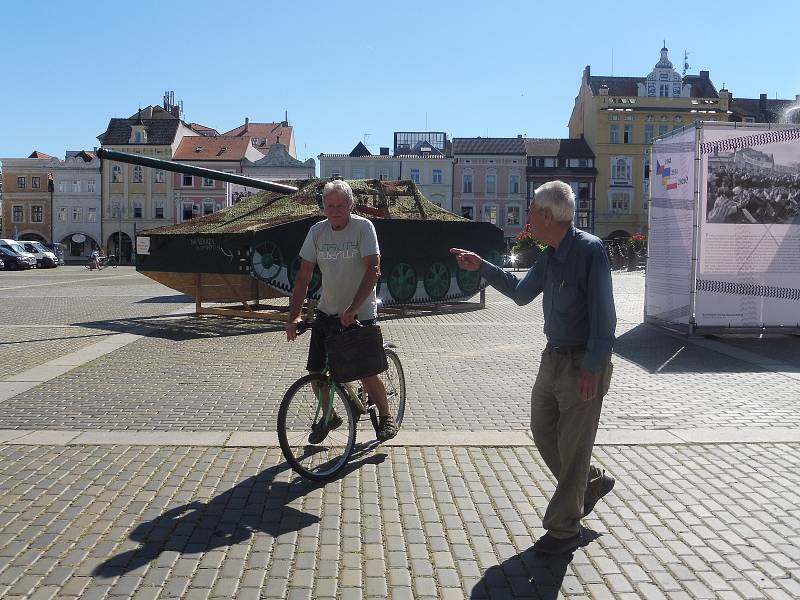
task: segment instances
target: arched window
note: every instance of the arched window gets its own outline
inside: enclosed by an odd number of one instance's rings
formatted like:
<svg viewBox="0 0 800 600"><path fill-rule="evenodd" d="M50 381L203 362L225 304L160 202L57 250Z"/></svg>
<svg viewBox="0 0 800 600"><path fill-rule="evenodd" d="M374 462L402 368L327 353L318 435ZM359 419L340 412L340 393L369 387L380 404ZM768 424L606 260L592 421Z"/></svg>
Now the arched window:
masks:
<svg viewBox="0 0 800 600"><path fill-rule="evenodd" d="M143 179L143 168L139 165L135 165L133 171L133 183L142 183Z"/></svg>
<svg viewBox="0 0 800 600"><path fill-rule="evenodd" d="M118 165L112 165L112 183L118 183L122 181L122 168Z"/></svg>

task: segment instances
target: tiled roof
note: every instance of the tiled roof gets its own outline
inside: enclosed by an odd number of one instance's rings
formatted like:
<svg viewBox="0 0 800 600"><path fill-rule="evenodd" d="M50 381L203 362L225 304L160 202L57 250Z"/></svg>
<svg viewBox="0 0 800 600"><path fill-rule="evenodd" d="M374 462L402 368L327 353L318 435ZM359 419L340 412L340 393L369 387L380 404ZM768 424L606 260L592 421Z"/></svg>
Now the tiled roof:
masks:
<svg viewBox="0 0 800 600"><path fill-rule="evenodd" d="M259 140L255 147L265 152L272 144L280 141L285 144L289 144L291 139L293 130L292 126L285 126L281 123L257 123L249 122L222 134L225 136L238 136L252 138Z"/></svg>
<svg viewBox="0 0 800 600"><path fill-rule="evenodd" d="M638 84L646 84L646 77L622 77L600 76L589 76L589 82L593 95L599 95L600 88L605 85L608 89L609 96L638 96ZM710 79L696 75L686 75L683 80L683 84L691 84L690 96L696 98L718 98L718 93Z"/></svg>
<svg viewBox="0 0 800 600"><path fill-rule="evenodd" d="M33 151L28 157L28 158L39 159L53 159L54 157L42 152L38 151Z"/></svg>
<svg viewBox="0 0 800 600"><path fill-rule="evenodd" d="M198 133L205 136L219 136L220 134L216 129L202 125L198 123L188 123L189 128Z"/></svg>
<svg viewBox="0 0 800 600"><path fill-rule="evenodd" d="M309 159L304 163L292 157L288 152L284 143L275 143L269 149L268 153L262 158L256 161L249 161L245 164L262 167L291 167L295 168L306 167L311 167L315 166L315 160ZM247 139L245 138L235 138L238 139Z"/></svg>
<svg viewBox="0 0 800 600"><path fill-rule="evenodd" d="M221 136L208 137L204 136L186 136L182 140L173 158L175 160L229 161L238 161L243 158L250 143L249 137Z"/></svg>
<svg viewBox="0 0 800 600"><path fill-rule="evenodd" d="M778 123L782 121L786 110L790 107L797 105L797 100L771 99L767 99L733 98L729 105L729 110L737 117L753 117L756 122Z"/></svg>
<svg viewBox="0 0 800 600"><path fill-rule="evenodd" d="M143 119L147 134L147 141L145 145L167 145L172 144L181 121L177 118L167 119ZM105 133L98 136L98 140L104 145L129 145L131 136L131 126L136 123L136 119L112 118Z"/></svg>
<svg viewBox="0 0 800 600"><path fill-rule="evenodd" d="M525 140L521 138L453 138L453 152L456 155L471 154L516 154L525 155Z"/></svg>
<svg viewBox="0 0 800 600"><path fill-rule="evenodd" d="M581 138L568 138L564 139L546 138L530 138L525 140L526 156L569 158L595 158L593 153L585 140Z"/></svg>
<svg viewBox="0 0 800 600"><path fill-rule="evenodd" d="M343 153L331 154L321 153L319 156L320 159L333 159L344 158L359 159L361 158L370 160L375 159L387 160L388 159L393 160L400 157L398 157L391 155L379 155L357 156L352 156L349 154L341 154Z"/></svg>
<svg viewBox="0 0 800 600"><path fill-rule="evenodd" d="M350 157L362 157L371 156L372 154L362 142L358 142L358 143L349 154Z"/></svg>

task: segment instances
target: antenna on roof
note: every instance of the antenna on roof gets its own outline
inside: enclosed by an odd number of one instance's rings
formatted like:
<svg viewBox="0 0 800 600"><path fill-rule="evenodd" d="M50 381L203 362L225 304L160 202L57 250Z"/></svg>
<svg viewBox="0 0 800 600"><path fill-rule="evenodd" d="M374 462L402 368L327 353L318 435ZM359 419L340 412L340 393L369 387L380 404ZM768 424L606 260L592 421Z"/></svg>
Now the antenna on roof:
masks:
<svg viewBox="0 0 800 600"><path fill-rule="evenodd" d="M368 147L368 137L372 135L371 133L366 133L366 132L362 135L364 136L363 140L364 146Z"/></svg>
<svg viewBox="0 0 800 600"><path fill-rule="evenodd" d="M682 74L685 78L687 70L691 67L690 66L688 62L688 57L689 53L685 49L684 54L684 64Z"/></svg>
<svg viewBox="0 0 800 600"><path fill-rule="evenodd" d="M613 78L614 74L614 51L612 46L611 51L611 75Z"/></svg>

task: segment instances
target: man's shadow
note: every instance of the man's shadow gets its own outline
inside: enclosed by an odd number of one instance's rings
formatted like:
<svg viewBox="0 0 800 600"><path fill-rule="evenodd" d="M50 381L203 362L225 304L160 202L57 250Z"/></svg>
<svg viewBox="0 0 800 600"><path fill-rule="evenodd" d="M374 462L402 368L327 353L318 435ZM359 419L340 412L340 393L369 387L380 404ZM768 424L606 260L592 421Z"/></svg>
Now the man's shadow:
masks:
<svg viewBox="0 0 800 600"><path fill-rule="evenodd" d="M288 505L299 498L324 486L324 482L312 482L296 476L289 482L275 480L277 475L288 469L289 465L283 462L243 481L207 502L196 501L173 508L152 520L137 525L130 534L130 539L140 543L140 547L109 558L94 569L93 577L110 578L126 574L157 559L162 552L173 551L183 554L197 554L247 541L255 532L263 532L275 538L283 534L301 530L320 521L320 516L300 511ZM364 457L375 444L362 444L357 446L345 468L334 480L342 478L365 464L379 464L385 460L386 454L374 454Z"/></svg>
<svg viewBox="0 0 800 600"><path fill-rule="evenodd" d="M574 557L573 553L554 556L539 554L530 548L499 564L488 569L482 578L472 589L469 599L480 600L508 600L515 599L557 600L567 568ZM583 539L581 547L586 546L603 534L583 527Z"/></svg>

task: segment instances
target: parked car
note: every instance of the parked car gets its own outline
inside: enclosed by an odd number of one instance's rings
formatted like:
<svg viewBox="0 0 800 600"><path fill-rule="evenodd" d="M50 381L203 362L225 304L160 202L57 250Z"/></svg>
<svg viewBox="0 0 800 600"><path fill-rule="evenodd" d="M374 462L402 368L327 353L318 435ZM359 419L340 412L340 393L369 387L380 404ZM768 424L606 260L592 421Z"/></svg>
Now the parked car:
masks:
<svg viewBox="0 0 800 600"><path fill-rule="evenodd" d="M31 253L26 251L22 245L22 243L16 240L10 239L0 239L0 246L12 251L13 253L18 254L25 258L26 262L35 268L37 264L37 258Z"/></svg>
<svg viewBox="0 0 800 600"><path fill-rule="evenodd" d="M34 255L36 259L38 267L54 268L58 266L58 259L55 254L43 246L42 242L32 241L22 241L18 241L26 251Z"/></svg>
<svg viewBox="0 0 800 600"><path fill-rule="evenodd" d="M4 260L0 259L0 270L4 270L5 266Z"/></svg>
<svg viewBox="0 0 800 600"><path fill-rule="evenodd" d="M59 265L65 265L65 245L58 243L51 243L43 242L42 245L49 250L55 255L58 260Z"/></svg>
<svg viewBox="0 0 800 600"><path fill-rule="evenodd" d="M34 257L26 257L6 246L0 245L0 255L4 263L4 270L23 270L31 268L37 263Z"/></svg>

